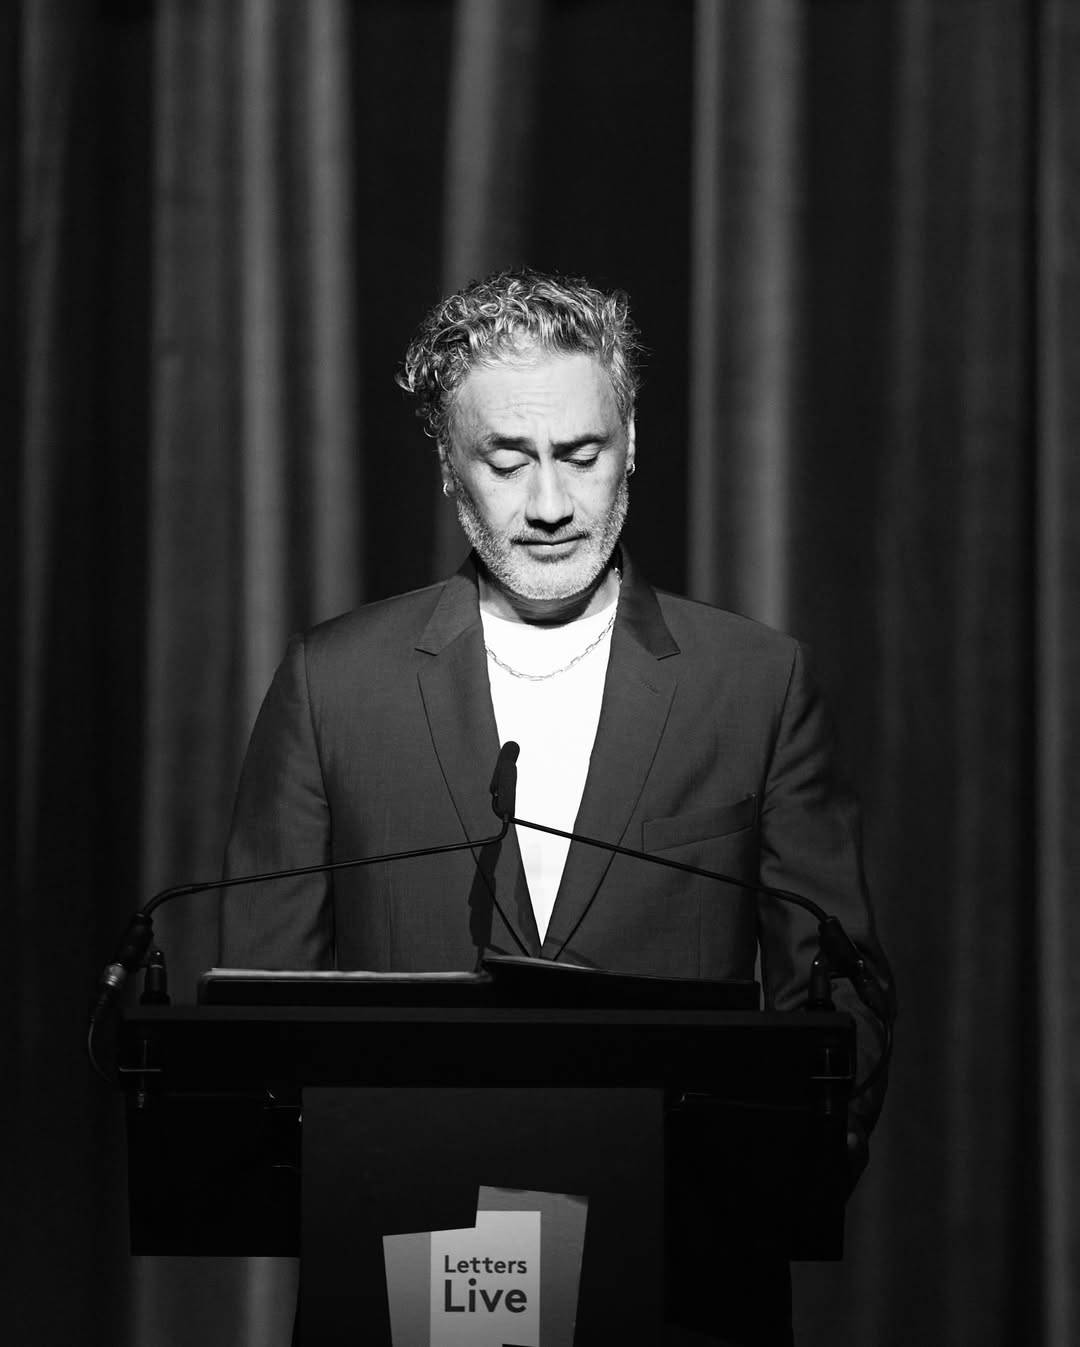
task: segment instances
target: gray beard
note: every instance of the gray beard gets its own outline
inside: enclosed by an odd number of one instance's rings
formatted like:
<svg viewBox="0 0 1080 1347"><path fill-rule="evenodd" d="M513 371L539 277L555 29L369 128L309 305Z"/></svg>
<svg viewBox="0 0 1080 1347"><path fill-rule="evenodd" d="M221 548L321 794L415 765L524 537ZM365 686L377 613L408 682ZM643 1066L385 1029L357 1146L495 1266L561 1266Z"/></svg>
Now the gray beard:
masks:
<svg viewBox="0 0 1080 1347"><path fill-rule="evenodd" d="M470 545L494 581L509 593L531 601L568 600L590 589L606 571L627 517L629 502L629 489L625 476L620 482L614 501L598 532L591 529L580 553L569 567L532 561L505 535L496 534L483 521L473 499L455 472L455 505L460 525Z"/></svg>

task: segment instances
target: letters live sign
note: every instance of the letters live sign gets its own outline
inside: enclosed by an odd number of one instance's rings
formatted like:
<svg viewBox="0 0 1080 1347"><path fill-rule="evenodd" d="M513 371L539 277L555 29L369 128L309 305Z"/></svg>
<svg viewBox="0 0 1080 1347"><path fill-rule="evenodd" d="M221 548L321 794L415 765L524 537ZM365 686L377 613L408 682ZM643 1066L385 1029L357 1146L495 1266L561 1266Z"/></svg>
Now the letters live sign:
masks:
<svg viewBox="0 0 1080 1347"><path fill-rule="evenodd" d="M539 1211L478 1211L475 1228L432 1232L430 1260L430 1347L500 1347L509 1342L518 1347L540 1347L540 1284L541 1216Z"/></svg>
<svg viewBox="0 0 1080 1347"><path fill-rule="evenodd" d="M393 1347L573 1347L587 1208L586 1199L558 1193L479 1187L476 1224L468 1228L386 1236L383 1241Z"/></svg>

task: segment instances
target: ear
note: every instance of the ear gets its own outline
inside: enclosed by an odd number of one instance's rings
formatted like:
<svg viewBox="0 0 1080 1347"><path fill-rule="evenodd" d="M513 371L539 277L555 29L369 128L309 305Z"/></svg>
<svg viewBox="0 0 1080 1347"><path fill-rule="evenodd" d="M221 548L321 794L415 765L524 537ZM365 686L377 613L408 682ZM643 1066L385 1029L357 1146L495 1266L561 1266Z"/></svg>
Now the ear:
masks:
<svg viewBox="0 0 1080 1347"><path fill-rule="evenodd" d="M628 476L632 474L635 468L636 436L636 427L633 415L631 415L627 425L627 443L625 463L625 471Z"/></svg>
<svg viewBox="0 0 1080 1347"><path fill-rule="evenodd" d="M443 446L439 446L438 453L443 495L450 497L455 493L454 477L449 464L449 450Z"/></svg>

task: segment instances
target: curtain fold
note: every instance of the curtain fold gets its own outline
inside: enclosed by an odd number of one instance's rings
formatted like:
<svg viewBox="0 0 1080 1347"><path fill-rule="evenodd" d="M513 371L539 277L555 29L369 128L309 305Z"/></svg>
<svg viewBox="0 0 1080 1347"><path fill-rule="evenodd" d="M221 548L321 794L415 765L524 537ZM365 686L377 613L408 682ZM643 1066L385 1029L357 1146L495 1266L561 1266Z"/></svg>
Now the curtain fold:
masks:
<svg viewBox="0 0 1080 1347"><path fill-rule="evenodd" d="M84 1066L85 998L127 915L158 887L217 873L247 730L288 634L358 602L438 578L464 551L425 442L391 376L416 321L441 290L519 260L578 269L631 292L649 344L631 530L699 596L785 626L813 645L846 762L866 804L867 861L902 1000L892 1088L865 1178L850 1203L844 1264L796 1268L798 1341L1072 1346L1080 1265L1076 1140L1079 929L1071 902L1080 872L1080 572L1077 378L1080 356L1080 19L1068 0L907 0L887 7L818 0L700 1L658 8L642 0L417 1L25 1L13 11L16 120L2 131L19 229L6 236L18 311L17 399L6 409L17 587L11 684L12 895L1 920L12 958L9 1059L16 1104L4 1124L12 1175L11 1342L130 1342L149 1347L289 1341L292 1270L275 1263L128 1259L119 1106ZM216 899L166 910L157 927L179 1000L216 956Z"/></svg>
<svg viewBox="0 0 1080 1347"><path fill-rule="evenodd" d="M303 199L307 200L305 264L308 278L310 335L306 345L310 432L306 448L311 460L310 603L320 619L347 610L366 589L356 516L362 509L364 441L361 436L362 411L356 390L360 356L355 246L357 185L355 181L348 6L345 0L320 0L311 6L304 65L307 73Z"/></svg>
<svg viewBox="0 0 1080 1347"><path fill-rule="evenodd" d="M238 268L240 291L236 328L240 353L242 504L244 697L247 706L258 705L260 680L264 690L266 671L274 667L286 637L283 598L287 593L289 472L287 411L289 403L285 287L295 280L294 262L287 258L288 189L290 185L288 143L279 141L279 132L296 112L290 69L279 62L288 19L284 10L270 0L241 0L239 32L229 48L239 58L237 111L239 144L235 159L240 182Z"/></svg>
<svg viewBox="0 0 1080 1347"><path fill-rule="evenodd" d="M1076 1143L1080 1082L1076 1044L1080 1037L1080 998L1072 972L1080 942L1080 924L1075 915L1076 880L1080 872L1080 840L1076 804L1080 793L1080 547L1075 521L1080 515L1080 400L1075 372L1080 368L1080 261L1075 244L1079 219L1075 186L1080 178L1080 15L1064 0L1052 0L1044 6L1038 49L1042 81L1037 100L1040 148L1037 167L1038 365L1036 372L1038 441L1035 545L1037 750L1037 776L1032 786L1037 804L1037 864L1034 876L1038 930L1038 1045L1042 1206L1040 1230L1047 1343L1060 1347L1075 1341L1080 1330L1080 1182Z"/></svg>
<svg viewBox="0 0 1080 1347"><path fill-rule="evenodd" d="M691 435L687 506L688 586L693 597L725 604L773 625L784 626L789 617L788 586L790 475L799 349L799 308L796 298L802 196L799 112L803 63L801 6L794 0L766 0L753 6L699 0L695 8L690 320L691 324Z"/></svg>
<svg viewBox="0 0 1080 1347"><path fill-rule="evenodd" d="M28 450L21 459L19 518L23 546L19 554L20 606L18 693L20 697L18 760L20 767L15 798L18 812L17 831L23 864L32 863L40 817L39 778L44 754L41 736L50 578L55 566L56 530L53 507L59 463L46 447L60 435L56 422L64 413L50 398L50 381L62 356L58 326L63 304L59 292L64 276L63 223L70 183L65 174L65 130L72 122L77 96L78 65L73 50L79 38L80 16L77 10L66 21L59 5L28 12L21 32L24 54L20 114L21 143L13 147L19 183L19 243L27 264L22 286L23 350L26 373L23 386L22 431ZM25 869L18 877L22 885L30 879Z"/></svg>

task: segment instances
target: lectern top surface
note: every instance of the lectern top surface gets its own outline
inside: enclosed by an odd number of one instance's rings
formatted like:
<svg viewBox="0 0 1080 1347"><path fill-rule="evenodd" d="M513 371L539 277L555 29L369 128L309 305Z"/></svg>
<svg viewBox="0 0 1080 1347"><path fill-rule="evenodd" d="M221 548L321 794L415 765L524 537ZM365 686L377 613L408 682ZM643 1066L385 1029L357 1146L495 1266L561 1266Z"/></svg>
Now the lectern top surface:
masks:
<svg viewBox="0 0 1080 1347"><path fill-rule="evenodd" d="M760 988L754 981L708 980L623 973L531 958L493 957L484 960L486 972L436 971L429 972L311 971L213 968L200 977L198 1003L219 1006L445 1007L697 1010L753 1011L760 1007Z"/></svg>

